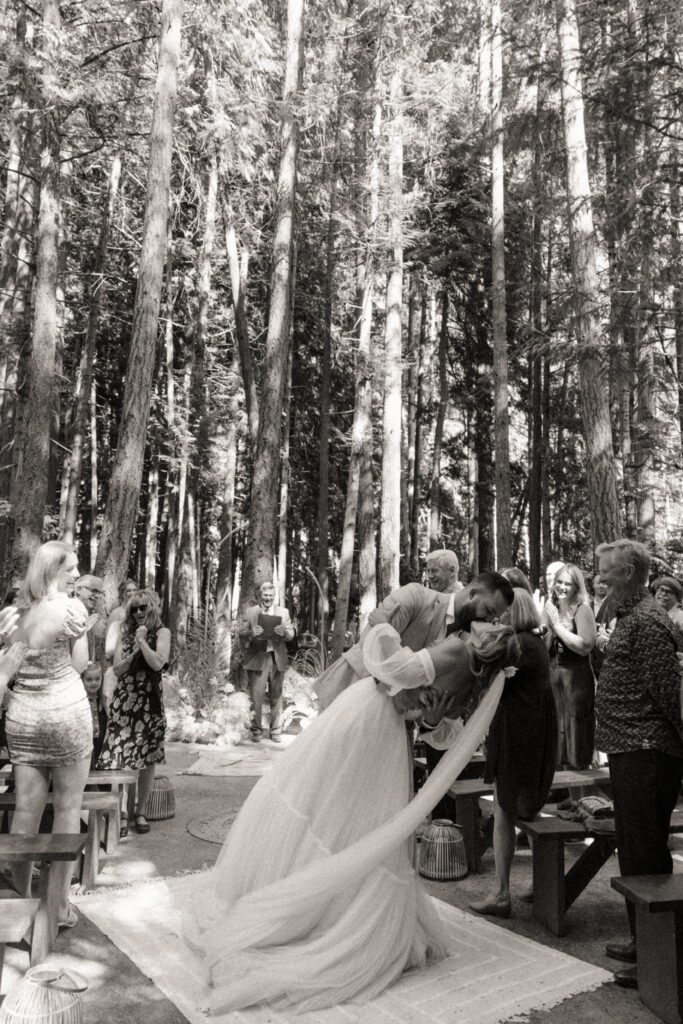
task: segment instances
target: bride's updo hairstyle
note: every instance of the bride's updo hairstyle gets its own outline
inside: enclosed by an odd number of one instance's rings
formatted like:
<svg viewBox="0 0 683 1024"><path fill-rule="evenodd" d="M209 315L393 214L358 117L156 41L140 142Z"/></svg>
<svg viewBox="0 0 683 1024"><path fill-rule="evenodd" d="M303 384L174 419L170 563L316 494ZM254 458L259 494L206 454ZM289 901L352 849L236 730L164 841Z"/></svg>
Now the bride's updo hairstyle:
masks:
<svg viewBox="0 0 683 1024"><path fill-rule="evenodd" d="M470 668L484 686L504 667L517 665L521 652L515 633L510 625L494 625L474 623L467 641L470 658Z"/></svg>

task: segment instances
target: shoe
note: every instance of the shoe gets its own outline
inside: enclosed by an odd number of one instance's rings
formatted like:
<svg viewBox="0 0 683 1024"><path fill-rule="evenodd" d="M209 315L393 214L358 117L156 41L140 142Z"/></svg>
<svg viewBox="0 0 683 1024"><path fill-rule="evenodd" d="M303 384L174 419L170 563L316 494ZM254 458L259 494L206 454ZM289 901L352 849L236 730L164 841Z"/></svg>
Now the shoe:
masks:
<svg viewBox="0 0 683 1024"><path fill-rule="evenodd" d="M636 944L634 939L627 943L608 943L605 947L605 954L613 959L628 963L637 963L637 957Z"/></svg>
<svg viewBox="0 0 683 1024"><path fill-rule="evenodd" d="M251 738L252 742L256 743L260 743L262 738L260 734L259 735L255 734L251 734Z"/></svg>
<svg viewBox="0 0 683 1024"><path fill-rule="evenodd" d="M272 736L271 734L270 740L271 738L271 742L278 744L282 742L280 736Z"/></svg>
<svg viewBox="0 0 683 1024"><path fill-rule="evenodd" d="M558 802L556 807L559 812L560 810L565 811L571 810L575 807L574 801L570 796Z"/></svg>
<svg viewBox="0 0 683 1024"><path fill-rule="evenodd" d="M618 970L614 974L613 980L618 986L633 989L637 989L638 987L637 968L633 967Z"/></svg>
<svg viewBox="0 0 683 1024"><path fill-rule="evenodd" d="M534 895L533 886L531 886L520 894L520 899L524 901L529 903L533 903Z"/></svg>
<svg viewBox="0 0 683 1024"><path fill-rule="evenodd" d="M128 834L128 817L125 815L121 815L120 833L120 838L125 838Z"/></svg>
<svg viewBox="0 0 683 1024"><path fill-rule="evenodd" d="M73 905L69 905L66 919L58 922L58 929L71 929L77 925L79 918L77 911Z"/></svg>
<svg viewBox="0 0 683 1024"><path fill-rule="evenodd" d="M139 834L143 834L148 833L151 829L151 827L147 821L146 817L141 814L135 815L135 824L136 830Z"/></svg>
<svg viewBox="0 0 683 1024"><path fill-rule="evenodd" d="M509 898L503 899L496 897L495 897L469 903L469 908L479 914L504 918L509 918L511 914L511 902Z"/></svg>

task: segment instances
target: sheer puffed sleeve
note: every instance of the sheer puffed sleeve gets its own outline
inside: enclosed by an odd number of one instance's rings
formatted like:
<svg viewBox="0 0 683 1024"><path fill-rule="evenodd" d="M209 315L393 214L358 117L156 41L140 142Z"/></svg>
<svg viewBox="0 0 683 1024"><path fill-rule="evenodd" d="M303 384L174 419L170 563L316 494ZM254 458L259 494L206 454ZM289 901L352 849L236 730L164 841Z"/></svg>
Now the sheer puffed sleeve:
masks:
<svg viewBox="0 0 683 1024"><path fill-rule="evenodd" d="M380 623L369 630L363 644L363 658L368 673L387 689L388 695L393 696L401 690L432 685L435 675L434 665L426 650L414 652L409 648L401 646L399 633L388 623Z"/></svg>

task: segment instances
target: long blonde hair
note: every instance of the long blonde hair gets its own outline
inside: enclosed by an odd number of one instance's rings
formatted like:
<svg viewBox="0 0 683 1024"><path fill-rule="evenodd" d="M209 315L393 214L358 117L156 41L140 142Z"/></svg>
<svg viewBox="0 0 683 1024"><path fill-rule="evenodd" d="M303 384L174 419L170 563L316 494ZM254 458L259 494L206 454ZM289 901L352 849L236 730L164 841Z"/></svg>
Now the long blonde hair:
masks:
<svg viewBox="0 0 683 1024"><path fill-rule="evenodd" d="M35 552L30 561L24 578L19 588L16 603L19 608L27 608L44 598L49 592L69 556L75 554L74 546L61 541L50 541L41 545Z"/></svg>
<svg viewBox="0 0 683 1024"><path fill-rule="evenodd" d="M575 563L564 563L555 575L553 583L553 595L559 603L559 599L555 592L556 583L559 576L564 573L568 574L572 580L575 588L575 593L570 604L577 606L582 603L588 603L588 596L584 576L582 570Z"/></svg>
<svg viewBox="0 0 683 1024"><path fill-rule="evenodd" d="M144 602L146 606L146 612L144 622L145 627L150 631L155 631L162 627L162 621L160 613L160 602L158 596L153 590L140 588L133 593L126 604L121 632L130 638L134 635L139 624L133 614L133 604L138 605Z"/></svg>
<svg viewBox="0 0 683 1024"><path fill-rule="evenodd" d="M499 670L508 665L514 665L518 662L521 652L518 641L512 627L508 625L498 625L482 631L471 631L467 641L470 659L470 666L473 673L485 686Z"/></svg>

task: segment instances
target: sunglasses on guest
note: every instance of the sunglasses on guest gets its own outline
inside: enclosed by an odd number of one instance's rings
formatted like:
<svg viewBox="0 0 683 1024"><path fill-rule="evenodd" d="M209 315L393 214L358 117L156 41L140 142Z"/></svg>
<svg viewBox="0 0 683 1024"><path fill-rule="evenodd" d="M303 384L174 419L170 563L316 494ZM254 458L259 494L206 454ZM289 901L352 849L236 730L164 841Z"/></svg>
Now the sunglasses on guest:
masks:
<svg viewBox="0 0 683 1024"><path fill-rule="evenodd" d="M142 611L146 611L149 606L146 604L139 604L135 605L131 605L131 611L135 613Z"/></svg>

